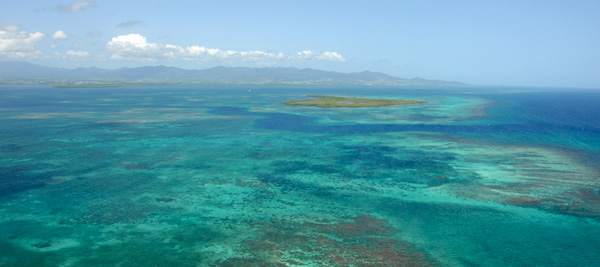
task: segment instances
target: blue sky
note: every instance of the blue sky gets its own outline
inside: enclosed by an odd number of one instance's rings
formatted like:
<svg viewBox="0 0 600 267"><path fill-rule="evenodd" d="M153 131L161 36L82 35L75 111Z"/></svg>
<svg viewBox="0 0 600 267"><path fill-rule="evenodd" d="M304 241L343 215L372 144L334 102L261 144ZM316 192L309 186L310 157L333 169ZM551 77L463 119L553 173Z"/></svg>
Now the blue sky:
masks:
<svg viewBox="0 0 600 267"><path fill-rule="evenodd" d="M305 67L345 72L378 71L405 78L420 77L432 79L452 80L481 85L502 85L600 88L600 1L313 1L29 1L3 1L0 11L0 60L21 60L44 65L70 68L95 66L105 68L163 65L194 69L201 69L214 66L287 67Z"/></svg>

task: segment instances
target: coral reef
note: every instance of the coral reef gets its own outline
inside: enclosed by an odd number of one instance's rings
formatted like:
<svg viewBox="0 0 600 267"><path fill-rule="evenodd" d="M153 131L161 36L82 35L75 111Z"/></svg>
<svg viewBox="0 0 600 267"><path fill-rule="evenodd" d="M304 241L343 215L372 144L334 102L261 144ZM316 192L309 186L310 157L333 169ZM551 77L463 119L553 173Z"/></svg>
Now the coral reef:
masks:
<svg viewBox="0 0 600 267"><path fill-rule="evenodd" d="M251 266L278 266L301 265L334 266L439 266L437 262L427 256L410 243L398 240L393 237L397 230L389 225L386 221L367 215L358 216L337 221L301 222L279 221L258 224L256 228L263 233L263 239L246 241L244 252L248 256L231 258L220 263L223 266L233 266L237 263L248 261Z"/></svg>

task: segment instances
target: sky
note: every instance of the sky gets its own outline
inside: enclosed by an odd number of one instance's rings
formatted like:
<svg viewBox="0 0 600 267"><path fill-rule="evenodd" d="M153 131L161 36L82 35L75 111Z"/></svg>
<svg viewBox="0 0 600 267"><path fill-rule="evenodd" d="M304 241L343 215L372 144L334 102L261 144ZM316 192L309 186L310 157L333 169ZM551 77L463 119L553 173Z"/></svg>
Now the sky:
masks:
<svg viewBox="0 0 600 267"><path fill-rule="evenodd" d="M42 65L67 68L92 67L109 68L165 65L189 69L202 69L217 66L276 67L311 68L343 72L377 71L404 78L418 77L462 82L479 85L600 88L600 1L523 0L447 1L354 1L350 0L254 1L70 1L34 0L16 1L0 0L0 61L25 61Z"/></svg>

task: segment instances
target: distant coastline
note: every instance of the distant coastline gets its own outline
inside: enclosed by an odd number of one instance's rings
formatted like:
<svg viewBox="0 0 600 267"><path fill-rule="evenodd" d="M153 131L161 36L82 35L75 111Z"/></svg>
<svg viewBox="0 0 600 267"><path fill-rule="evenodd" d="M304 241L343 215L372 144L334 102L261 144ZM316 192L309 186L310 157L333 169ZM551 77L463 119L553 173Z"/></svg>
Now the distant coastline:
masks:
<svg viewBox="0 0 600 267"><path fill-rule="evenodd" d="M133 68L122 68L114 70L100 69L95 67L71 69L57 68L16 61L5 61L0 63L0 84L9 85L47 85L62 88L92 88L115 87L150 86L189 86L244 85L269 86L388 86L411 87L469 87L465 83L449 81L433 80L419 78L405 79L382 73L366 71L353 73L344 73L311 69L287 68L280 67L262 68L232 67L216 67L200 70L189 70L172 67L160 66L152 66Z"/></svg>

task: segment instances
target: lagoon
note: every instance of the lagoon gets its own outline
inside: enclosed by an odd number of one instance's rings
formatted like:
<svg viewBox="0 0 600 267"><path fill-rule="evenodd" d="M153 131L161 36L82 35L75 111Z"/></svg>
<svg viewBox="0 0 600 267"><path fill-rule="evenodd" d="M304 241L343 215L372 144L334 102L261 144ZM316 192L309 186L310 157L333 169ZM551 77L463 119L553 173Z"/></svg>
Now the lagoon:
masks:
<svg viewBox="0 0 600 267"><path fill-rule="evenodd" d="M0 90L0 257L1 266L169 266L391 266L403 264L418 266L591 266L600 262L600 120L596 115L600 107L600 91L576 89L502 88L413 89L361 87L304 87L214 86L98 88L66 88L2 86ZM284 102L304 99L306 94L385 99L409 99L429 102L425 105L332 109L309 106L287 106Z"/></svg>

